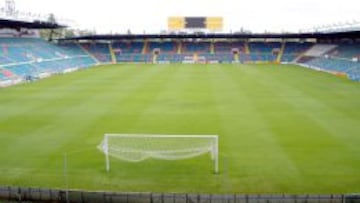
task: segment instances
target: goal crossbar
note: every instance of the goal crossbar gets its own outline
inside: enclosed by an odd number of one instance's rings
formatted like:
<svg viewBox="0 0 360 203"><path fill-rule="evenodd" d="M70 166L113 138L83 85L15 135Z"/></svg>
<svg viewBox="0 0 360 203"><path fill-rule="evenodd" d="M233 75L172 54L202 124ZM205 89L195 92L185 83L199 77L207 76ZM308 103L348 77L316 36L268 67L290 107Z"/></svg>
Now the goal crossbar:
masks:
<svg viewBox="0 0 360 203"><path fill-rule="evenodd" d="M173 160L186 159L201 155L209 152L214 163L214 172L218 174L219 167L218 152L218 135L171 135L149 134L111 134L109 133L104 135L104 139L97 148L105 154L106 170L108 173L110 170L110 156L127 161L138 162L150 158L168 160Z"/></svg>
<svg viewBox="0 0 360 203"><path fill-rule="evenodd" d="M161 134L120 134L108 133L104 135L108 137L114 136L112 137L125 137L138 138L142 138L146 137L151 138L216 138L219 136L217 135L191 135L187 134L185 135L177 134L179 135L171 134L173 135Z"/></svg>

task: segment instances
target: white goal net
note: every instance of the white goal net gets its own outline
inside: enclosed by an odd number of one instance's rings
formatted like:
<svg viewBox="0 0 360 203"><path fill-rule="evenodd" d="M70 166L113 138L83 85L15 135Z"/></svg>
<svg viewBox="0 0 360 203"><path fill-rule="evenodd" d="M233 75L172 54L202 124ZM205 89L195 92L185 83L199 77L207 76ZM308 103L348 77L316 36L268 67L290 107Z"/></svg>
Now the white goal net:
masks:
<svg viewBox="0 0 360 203"><path fill-rule="evenodd" d="M109 156L126 161L137 162L152 158L154 159L171 160L176 160L192 158L203 154L210 153L211 157L214 162L214 169L215 173L218 173L218 135L160 135L138 134L105 134L104 138L98 147L105 155L106 161L106 170L110 171L110 161Z"/></svg>

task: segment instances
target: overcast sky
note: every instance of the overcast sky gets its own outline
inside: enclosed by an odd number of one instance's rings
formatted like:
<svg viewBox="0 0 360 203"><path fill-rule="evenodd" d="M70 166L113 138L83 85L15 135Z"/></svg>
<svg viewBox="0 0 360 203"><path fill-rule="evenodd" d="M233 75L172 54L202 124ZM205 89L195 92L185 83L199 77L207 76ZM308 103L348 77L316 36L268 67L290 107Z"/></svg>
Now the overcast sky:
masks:
<svg viewBox="0 0 360 203"><path fill-rule="evenodd" d="M243 27L251 30L255 32L272 31L272 32L291 31L296 32L300 29L312 27L317 25L330 24L355 20L360 21L360 0L99 0L15 0L17 10L44 14L53 13L57 16L73 20L79 28L86 29L96 29L98 33L106 33L113 32L124 33L129 29L134 33L143 33L144 29L148 33L158 33L159 31L167 29L167 18L170 16L220 16L224 18L224 32L236 31ZM0 7L4 6L6 0L0 0Z"/></svg>

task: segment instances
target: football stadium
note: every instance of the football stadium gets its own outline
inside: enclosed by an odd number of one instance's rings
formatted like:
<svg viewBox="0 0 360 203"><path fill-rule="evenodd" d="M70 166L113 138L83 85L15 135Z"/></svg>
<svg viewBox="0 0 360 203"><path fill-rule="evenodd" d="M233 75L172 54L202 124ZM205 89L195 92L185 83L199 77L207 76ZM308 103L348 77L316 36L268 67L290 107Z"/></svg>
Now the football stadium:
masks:
<svg viewBox="0 0 360 203"><path fill-rule="evenodd" d="M75 203L120 202L182 202L186 203L197 202L287 202L360 202L360 22L337 24L292 32L274 32L228 31L224 29L227 19L220 16L169 16L163 21L167 23L166 32L150 33L95 33L63 35L71 26L52 18L45 19L16 11L14 0L6 0L6 6L0 10L0 202L71 202Z"/></svg>

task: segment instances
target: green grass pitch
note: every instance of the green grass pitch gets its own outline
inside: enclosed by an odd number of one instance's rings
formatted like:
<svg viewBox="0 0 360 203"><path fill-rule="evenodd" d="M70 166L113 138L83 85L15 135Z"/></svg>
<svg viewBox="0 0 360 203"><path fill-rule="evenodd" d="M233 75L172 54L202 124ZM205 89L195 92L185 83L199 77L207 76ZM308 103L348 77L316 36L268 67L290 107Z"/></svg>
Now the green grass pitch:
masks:
<svg viewBox="0 0 360 203"><path fill-rule="evenodd" d="M126 191L225 193L347 193L360 191L360 84L327 74L289 65L109 65L57 76L32 83L0 89L0 185L9 185L60 188L66 187L64 175L64 152L67 156L68 186L72 189ZM173 161L148 160L137 164L111 159L111 172L106 174L104 155L96 148L105 133L193 134L218 134L220 143L220 175L213 174L213 164L208 155L188 160Z"/></svg>

